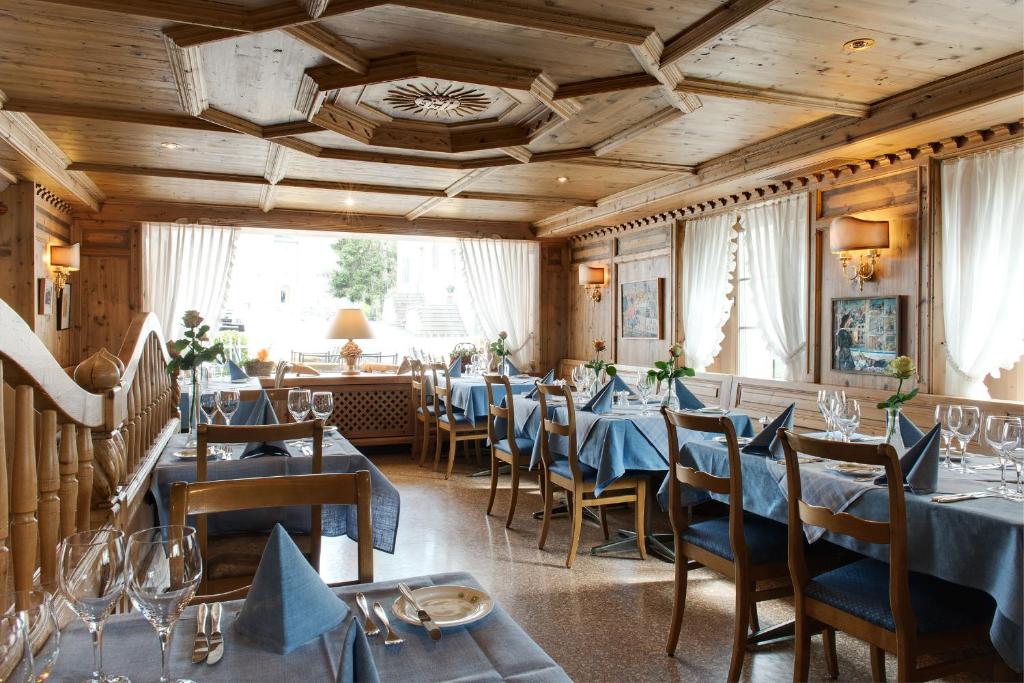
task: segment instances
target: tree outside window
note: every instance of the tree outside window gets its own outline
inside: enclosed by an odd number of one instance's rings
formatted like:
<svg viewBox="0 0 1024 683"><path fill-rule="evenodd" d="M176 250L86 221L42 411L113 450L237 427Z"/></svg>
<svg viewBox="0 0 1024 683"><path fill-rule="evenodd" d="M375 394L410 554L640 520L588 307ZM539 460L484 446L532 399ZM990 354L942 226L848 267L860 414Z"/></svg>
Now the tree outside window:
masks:
<svg viewBox="0 0 1024 683"><path fill-rule="evenodd" d="M329 286L331 294L338 298L344 298L362 306L370 320L380 320L384 297L397 283L397 250L394 242L368 239L350 239L346 238L333 243L331 247L337 257L336 269L330 274Z"/></svg>

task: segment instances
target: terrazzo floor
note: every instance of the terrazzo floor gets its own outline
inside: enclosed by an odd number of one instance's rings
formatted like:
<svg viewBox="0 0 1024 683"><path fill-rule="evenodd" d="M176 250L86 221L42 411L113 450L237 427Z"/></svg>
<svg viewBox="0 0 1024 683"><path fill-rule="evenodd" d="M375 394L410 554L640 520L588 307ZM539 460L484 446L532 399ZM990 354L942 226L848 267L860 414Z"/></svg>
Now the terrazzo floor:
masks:
<svg viewBox="0 0 1024 683"><path fill-rule="evenodd" d="M570 526L566 518L553 520L545 550L536 548L540 522L530 516L542 506L534 477L524 478L513 528L503 526L509 500L509 477L501 478L493 516L485 516L489 479L466 476L480 467L460 459L451 480L414 464L407 455L370 455L401 493L401 512L396 554L374 553L375 580L384 580L449 571L469 571L575 681L724 681L731 655L733 584L706 568L691 572L683 629L674 659L663 652L671 613L673 565L653 558L641 562L636 552L618 556L590 556L588 548L604 541L600 527L585 523L578 556L572 569L564 568ZM784 641L746 654L742 675L745 681L792 681L793 643ZM871 680L867 645L838 633L839 681ZM327 579L349 579L356 574L352 542L346 539L326 539L322 567ZM762 627L792 618L791 601L777 600L758 604ZM819 636L813 640L810 680L827 681ZM632 528L632 513L624 509L609 514L612 528ZM895 679L895 659L888 658L888 679Z"/></svg>

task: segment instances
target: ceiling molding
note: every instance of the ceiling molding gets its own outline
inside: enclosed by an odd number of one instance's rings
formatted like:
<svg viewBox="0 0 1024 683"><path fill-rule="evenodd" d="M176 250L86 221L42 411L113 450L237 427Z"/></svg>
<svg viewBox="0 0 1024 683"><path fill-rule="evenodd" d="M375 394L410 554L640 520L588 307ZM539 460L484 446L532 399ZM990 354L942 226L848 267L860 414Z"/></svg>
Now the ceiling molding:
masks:
<svg viewBox="0 0 1024 683"><path fill-rule="evenodd" d="M711 42L724 33L732 29L772 4L775 0L730 0L714 10L675 36L666 43L660 57L660 65L662 69L672 65L691 53Z"/></svg>
<svg viewBox="0 0 1024 683"><path fill-rule="evenodd" d="M870 104L852 102L838 99L808 95L759 87L692 78L685 78L676 85L676 91L724 98L748 100L790 106L841 115L862 118L869 114Z"/></svg>
<svg viewBox="0 0 1024 683"><path fill-rule="evenodd" d="M639 210L651 202L668 201L676 195L693 191L704 185L734 180L796 162L814 155L841 149L851 143L863 141L920 123L942 118L986 104L1020 96L1024 88L1024 53L1017 53L879 101L872 105L869 116L860 120L844 116L829 116L699 164L696 176L678 176L674 182L633 201L609 202L602 198L597 209L573 210L545 218L535 224L541 237L562 236L583 230L595 224L614 222L618 215Z"/></svg>
<svg viewBox="0 0 1024 683"><path fill-rule="evenodd" d="M355 73L348 69L335 65L328 65L310 68L305 71L323 91L402 80L419 77L441 79L508 89L529 91L542 74L539 70L515 66L501 62L448 55L417 53L404 53L370 60L367 70L363 73Z"/></svg>
<svg viewBox="0 0 1024 683"><path fill-rule="evenodd" d="M261 187L258 203L260 209L266 212L274 207L277 183L284 178L287 171L289 152L288 148L272 144L268 146L268 154L264 172L264 177L268 184Z"/></svg>
<svg viewBox="0 0 1024 683"><path fill-rule="evenodd" d="M191 116L176 114L165 114L142 111L133 111L73 104L69 104L63 101L47 102L35 100L25 100L17 99L6 102L3 106L5 110L33 114L49 115L124 123L140 124L182 129L212 131L224 131L222 126Z"/></svg>
<svg viewBox="0 0 1024 683"><path fill-rule="evenodd" d="M317 24L305 24L284 29L285 33L302 43L314 49L343 67L359 74L365 74L369 66L369 60L356 48L343 39Z"/></svg>
<svg viewBox="0 0 1024 683"><path fill-rule="evenodd" d="M554 94L554 101L570 98L583 97L598 94L636 89L655 87L661 85L660 81L648 73L637 73L624 75L598 78L569 83L559 84Z"/></svg>
<svg viewBox="0 0 1024 683"><path fill-rule="evenodd" d="M448 200L457 196L480 179L493 172L494 168L481 168L467 173L446 187L444 191L444 196L429 199L416 207L405 216L407 220L413 220L422 216Z"/></svg>
<svg viewBox="0 0 1024 683"><path fill-rule="evenodd" d="M394 216L275 208L267 212L254 207L165 202L128 202L111 201L104 204L102 210L94 213L78 213L75 217L86 225L96 222L182 222L237 227L330 231L381 234L478 238L498 238L532 240L536 238L527 222L466 219L422 218L410 221L400 216Z"/></svg>
<svg viewBox="0 0 1024 683"><path fill-rule="evenodd" d="M199 47L183 48L178 46L165 36L164 40L180 102L184 111L193 116L198 116L205 110L209 108L209 102L203 74L202 57Z"/></svg>
<svg viewBox="0 0 1024 683"><path fill-rule="evenodd" d="M520 146L507 147L501 148L502 152L522 163L529 163L532 157L532 153L528 147L520 145Z"/></svg>
<svg viewBox="0 0 1024 683"><path fill-rule="evenodd" d="M572 163L580 165L597 166L613 168L625 168L656 171L662 171L668 173L696 173L696 166L661 162L592 156L568 160Z"/></svg>
<svg viewBox="0 0 1024 683"><path fill-rule="evenodd" d="M252 12L238 6L220 2L207 2L203 0L175 0L171 3L164 0L43 0L46 2L74 7L100 10L196 25L244 31L249 25ZM289 0L287 4L308 18L299 6L294 0Z"/></svg>
<svg viewBox="0 0 1024 683"><path fill-rule="evenodd" d="M636 138L662 126L673 122L685 115L682 111L674 107L670 107L659 111L652 115L612 135L596 144L592 148L596 156L602 156L609 153Z"/></svg>
<svg viewBox="0 0 1024 683"><path fill-rule="evenodd" d="M415 207L403 217L407 220L412 221L421 217L432 210L436 207L446 202L450 198L446 197L435 197L428 199Z"/></svg>
<svg viewBox="0 0 1024 683"><path fill-rule="evenodd" d="M313 19L319 18L327 7L329 0L297 0L298 3L303 10Z"/></svg>
<svg viewBox="0 0 1024 683"><path fill-rule="evenodd" d="M675 86L683 75L676 67L669 65L662 67L660 61L664 49L664 45L658 33L652 33L641 45L630 45L630 50L634 57L646 72L657 80L663 87L663 93L672 105L685 114L691 113L702 106L700 98L691 93L676 91Z"/></svg>
<svg viewBox="0 0 1024 683"><path fill-rule="evenodd" d="M1 109L6 98L0 91L0 138L19 154L41 171L51 177L78 201L95 210L99 209L106 197L89 177L83 173L67 170L71 159L25 114Z"/></svg>

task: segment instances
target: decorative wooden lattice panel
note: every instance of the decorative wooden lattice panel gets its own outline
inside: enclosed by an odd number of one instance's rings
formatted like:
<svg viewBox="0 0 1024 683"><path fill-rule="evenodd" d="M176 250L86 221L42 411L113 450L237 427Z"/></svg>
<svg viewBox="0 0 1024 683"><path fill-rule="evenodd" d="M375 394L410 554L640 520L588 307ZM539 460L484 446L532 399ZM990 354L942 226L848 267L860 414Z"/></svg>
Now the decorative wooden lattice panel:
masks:
<svg viewBox="0 0 1024 683"><path fill-rule="evenodd" d="M411 436L414 428L410 404L410 389L406 386L391 388L350 388L334 392L334 411L326 422L337 426L342 435L351 440L387 439L391 441Z"/></svg>

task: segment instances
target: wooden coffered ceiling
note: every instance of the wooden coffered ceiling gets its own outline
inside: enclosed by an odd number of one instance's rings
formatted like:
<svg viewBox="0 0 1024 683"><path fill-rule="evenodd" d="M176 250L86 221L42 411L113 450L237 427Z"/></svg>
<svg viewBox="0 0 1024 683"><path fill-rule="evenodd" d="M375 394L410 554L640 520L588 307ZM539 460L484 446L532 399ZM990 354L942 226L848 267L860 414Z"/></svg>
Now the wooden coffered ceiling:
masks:
<svg viewBox="0 0 1024 683"><path fill-rule="evenodd" d="M618 0L611 2L588 0L233 0L0 0L0 178L26 178L47 184L84 214L159 220L188 217L294 224L305 216L317 230L331 224L377 231L558 236L619 222L740 183L753 183L804 164L891 143L917 144L930 137L1019 118L1022 104L1022 12L1007 0L865 0L851 4L809 0ZM855 37L876 40L870 51L849 53L842 45Z"/></svg>

